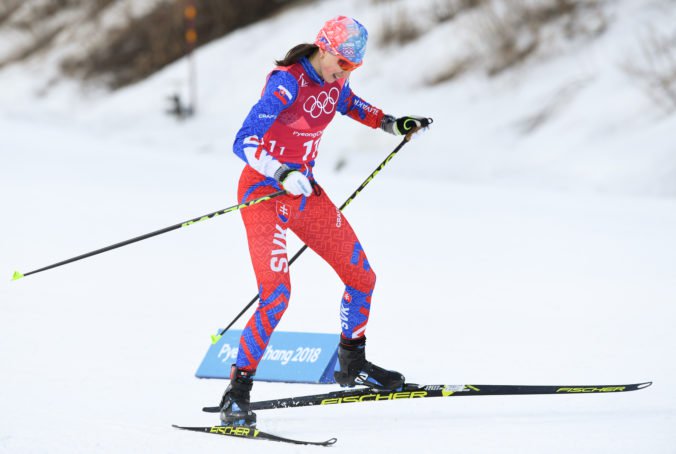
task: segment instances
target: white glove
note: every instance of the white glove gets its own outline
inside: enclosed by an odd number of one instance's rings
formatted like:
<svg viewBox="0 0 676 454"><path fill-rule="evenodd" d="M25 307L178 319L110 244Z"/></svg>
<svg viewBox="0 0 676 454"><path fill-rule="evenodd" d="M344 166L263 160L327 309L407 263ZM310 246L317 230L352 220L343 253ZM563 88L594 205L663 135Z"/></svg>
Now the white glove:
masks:
<svg viewBox="0 0 676 454"><path fill-rule="evenodd" d="M286 165L284 163L275 173L274 177L282 186L285 191L290 194L296 196L302 195L309 197L312 193L312 187L308 178L300 171L292 169Z"/></svg>

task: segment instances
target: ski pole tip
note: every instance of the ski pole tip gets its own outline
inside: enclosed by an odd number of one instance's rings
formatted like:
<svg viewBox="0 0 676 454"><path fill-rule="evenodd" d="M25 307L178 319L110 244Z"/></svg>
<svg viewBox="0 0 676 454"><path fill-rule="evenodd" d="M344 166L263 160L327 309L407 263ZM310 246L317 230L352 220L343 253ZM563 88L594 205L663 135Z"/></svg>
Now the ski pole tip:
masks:
<svg viewBox="0 0 676 454"><path fill-rule="evenodd" d="M219 334L217 335L211 335L211 341L212 345L215 345L222 337L223 336Z"/></svg>
<svg viewBox="0 0 676 454"><path fill-rule="evenodd" d="M24 277L25 276L21 273L17 271L15 271L13 275L12 281L15 281L20 279Z"/></svg>

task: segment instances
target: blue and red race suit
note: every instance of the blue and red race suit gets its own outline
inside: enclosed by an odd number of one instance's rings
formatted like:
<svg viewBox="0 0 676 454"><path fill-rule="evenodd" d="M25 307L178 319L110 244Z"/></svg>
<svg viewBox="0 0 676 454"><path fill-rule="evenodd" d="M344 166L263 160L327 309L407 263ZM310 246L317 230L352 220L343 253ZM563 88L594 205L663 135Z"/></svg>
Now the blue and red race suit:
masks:
<svg viewBox="0 0 676 454"><path fill-rule="evenodd" d="M244 202L282 189L273 176L282 163L304 172L313 183L313 195L309 197L285 195L268 202L254 205L240 212L245 225L251 258L256 277L260 299L257 309L242 333L236 365L241 370L255 371L269 342L271 335L288 306L291 290L286 242L286 235L289 228L334 269L345 285L340 311L341 336L351 339L364 336L376 277L361 245L347 220L311 175L323 132L337 111L373 128L378 128L384 113L355 95L344 78L328 84L323 82L306 57L289 67L278 67L270 73L260 99L249 113L234 142L234 153L248 163L240 176L237 199Z"/></svg>
<svg viewBox="0 0 676 454"><path fill-rule="evenodd" d="M299 62L289 67L278 67L270 73L260 100L254 105L236 136L234 147L235 154L260 173L271 178L279 167L283 163L310 173L318 153L319 146L323 132L335 115L336 111L373 128L379 127L384 113L355 95L352 91L348 81L340 79L332 83L323 82L306 57Z"/></svg>

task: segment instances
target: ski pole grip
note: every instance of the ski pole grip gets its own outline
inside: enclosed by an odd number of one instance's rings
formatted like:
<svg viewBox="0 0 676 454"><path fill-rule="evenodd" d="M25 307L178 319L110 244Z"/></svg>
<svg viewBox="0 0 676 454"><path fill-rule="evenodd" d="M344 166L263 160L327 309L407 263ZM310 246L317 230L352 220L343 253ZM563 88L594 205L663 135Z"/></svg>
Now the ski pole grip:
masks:
<svg viewBox="0 0 676 454"><path fill-rule="evenodd" d="M419 126L415 127L410 131L406 134L404 138L406 142L409 142L414 134L415 134L422 129L426 128L427 127L432 124L434 120L431 118L427 118L428 122L429 123L425 126Z"/></svg>

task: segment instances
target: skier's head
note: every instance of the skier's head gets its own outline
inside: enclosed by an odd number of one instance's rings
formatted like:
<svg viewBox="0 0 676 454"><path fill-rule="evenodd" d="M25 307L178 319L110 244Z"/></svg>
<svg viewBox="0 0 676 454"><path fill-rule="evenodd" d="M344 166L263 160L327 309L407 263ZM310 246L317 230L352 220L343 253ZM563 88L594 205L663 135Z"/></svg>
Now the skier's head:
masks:
<svg viewBox="0 0 676 454"><path fill-rule="evenodd" d="M338 57L338 64L344 71L351 71L360 66L363 62L368 37L368 33L364 26L354 19L344 16L338 16L327 21L319 32L316 38L315 43L320 49L333 55Z"/></svg>

